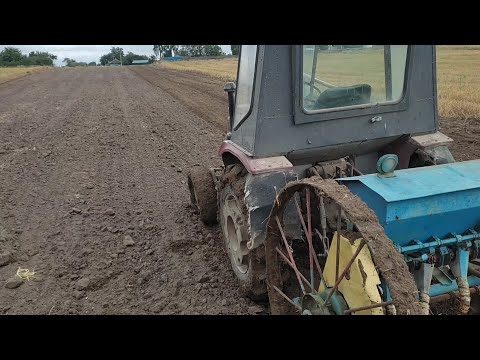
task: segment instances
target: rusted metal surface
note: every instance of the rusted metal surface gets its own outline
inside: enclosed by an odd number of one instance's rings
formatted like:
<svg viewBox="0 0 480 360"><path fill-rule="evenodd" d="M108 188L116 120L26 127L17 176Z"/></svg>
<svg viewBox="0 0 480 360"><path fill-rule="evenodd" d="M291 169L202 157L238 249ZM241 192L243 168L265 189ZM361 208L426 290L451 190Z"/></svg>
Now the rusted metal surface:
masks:
<svg viewBox="0 0 480 360"><path fill-rule="evenodd" d="M302 215L301 210L298 203L296 198L294 198L294 200L297 211L299 217L304 231L308 238L308 234L309 234ZM317 257L315 255L313 258L320 277L322 282L326 287L326 283L323 276L323 272L322 271ZM310 251L314 252L313 248L312 239L310 236L309 245L309 251Z"/></svg>
<svg viewBox="0 0 480 360"><path fill-rule="evenodd" d="M314 251L312 241L312 234L311 219L310 198L310 192L308 188L306 191L306 196L307 218L307 229L308 227L307 234L307 240L309 244L309 258L310 272L310 276L312 287L314 286L314 280L313 263Z"/></svg>
<svg viewBox="0 0 480 360"><path fill-rule="evenodd" d="M438 303L439 302L443 302L454 298L458 298L460 292L456 291L454 292L445 294L430 298L430 304ZM480 289L479 287L475 287L473 288L469 288L469 292L471 296L472 295L476 293L480 293Z"/></svg>
<svg viewBox="0 0 480 360"><path fill-rule="evenodd" d="M276 250L278 253L284 260L293 270L297 272L300 277L304 282L305 284L309 286L311 290L315 293L317 292L314 287L310 283L298 270L296 267L287 257L280 249L276 248Z"/></svg>
<svg viewBox="0 0 480 360"><path fill-rule="evenodd" d="M273 286L274 290L276 291L286 300L292 305L301 311L302 310L301 306L300 306L296 304L287 296L279 289L275 286Z"/></svg>
<svg viewBox="0 0 480 360"><path fill-rule="evenodd" d="M357 312L365 310L369 310L375 308L387 306L395 304L394 303L394 301L387 301L385 302L380 303L376 304L373 304L369 306L360 307L353 309L349 309L344 311L344 315L346 315Z"/></svg>
<svg viewBox="0 0 480 360"><path fill-rule="evenodd" d="M295 261L293 257L292 251L288 243L284 233L279 219L277 215L276 217L276 221L283 240L286 249L288 253L292 268L293 268L295 272L299 283L303 293L305 294L305 289L302 282L299 274L300 274L296 265Z"/></svg>
<svg viewBox="0 0 480 360"><path fill-rule="evenodd" d="M468 268L468 272L473 275L480 278L480 271L477 270L474 266L475 265L469 264Z"/></svg>
<svg viewBox="0 0 480 360"><path fill-rule="evenodd" d="M340 206L339 205L337 216L337 237L336 258L336 266L335 279L337 283L339 276L339 269L340 249L340 240L341 226L342 210ZM333 291L336 291L336 287L335 290Z"/></svg>

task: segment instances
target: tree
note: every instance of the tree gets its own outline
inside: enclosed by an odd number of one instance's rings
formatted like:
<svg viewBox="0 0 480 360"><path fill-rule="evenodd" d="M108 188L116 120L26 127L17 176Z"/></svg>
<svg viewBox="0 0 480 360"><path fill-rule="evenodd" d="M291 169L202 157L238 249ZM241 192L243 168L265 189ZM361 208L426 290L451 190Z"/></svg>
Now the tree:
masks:
<svg viewBox="0 0 480 360"><path fill-rule="evenodd" d="M173 54L177 52L178 48L178 45L154 45L153 48L154 53L157 57L169 57L173 56Z"/></svg>
<svg viewBox="0 0 480 360"><path fill-rule="evenodd" d="M93 62L88 63L88 66L96 66L97 65L95 61L91 61Z"/></svg>
<svg viewBox="0 0 480 360"><path fill-rule="evenodd" d="M154 56L157 58L161 57L160 56L160 49L158 45L154 45L153 48Z"/></svg>
<svg viewBox="0 0 480 360"><path fill-rule="evenodd" d="M120 60L123 58L124 54L123 48L117 47L111 47L110 52L111 55L112 53L113 58Z"/></svg>
<svg viewBox="0 0 480 360"><path fill-rule="evenodd" d="M110 62L116 59L123 62L124 53L123 48L118 47L114 47L112 46L109 53L102 56L101 57L99 61L100 61L101 65L106 65Z"/></svg>
<svg viewBox="0 0 480 360"><path fill-rule="evenodd" d="M56 55L47 52L31 51L28 56L23 54L19 49L11 47L7 47L2 51L0 53L0 66L53 66L53 60L57 59Z"/></svg>
<svg viewBox="0 0 480 360"><path fill-rule="evenodd" d="M183 56L188 56L190 55L188 49L187 50L186 45L182 45L184 46L179 46L179 48L178 48L176 53L178 54L176 55Z"/></svg>
<svg viewBox="0 0 480 360"><path fill-rule="evenodd" d="M33 52L33 51L29 53L28 58L24 58L24 63L25 65L36 66L34 65L43 66L53 66L53 60L57 60L57 56L53 54L51 54L47 52L38 52L40 51Z"/></svg>
<svg viewBox="0 0 480 360"><path fill-rule="evenodd" d="M68 58L64 58L63 62L65 63L67 67L73 67L82 66L86 66L87 64L83 62L77 62L76 60Z"/></svg>
<svg viewBox="0 0 480 360"><path fill-rule="evenodd" d="M0 53L0 64L3 66L16 66L21 65L22 59L23 61L26 57L19 49L12 47L5 47Z"/></svg>
<svg viewBox="0 0 480 360"><path fill-rule="evenodd" d="M223 51L219 45L182 45L178 50L178 54L182 56L190 56L194 57L209 56L219 56L224 55Z"/></svg>
<svg viewBox="0 0 480 360"><path fill-rule="evenodd" d="M149 60L148 56L144 55L140 55L132 53L133 52L128 52L128 53L123 59L123 65L131 65L134 59L135 60Z"/></svg>
<svg viewBox="0 0 480 360"><path fill-rule="evenodd" d="M204 50L205 56L220 56L224 55L224 54L220 46L218 45L204 45Z"/></svg>
<svg viewBox="0 0 480 360"><path fill-rule="evenodd" d="M232 55L237 56L239 55L241 45L231 45L231 49Z"/></svg>

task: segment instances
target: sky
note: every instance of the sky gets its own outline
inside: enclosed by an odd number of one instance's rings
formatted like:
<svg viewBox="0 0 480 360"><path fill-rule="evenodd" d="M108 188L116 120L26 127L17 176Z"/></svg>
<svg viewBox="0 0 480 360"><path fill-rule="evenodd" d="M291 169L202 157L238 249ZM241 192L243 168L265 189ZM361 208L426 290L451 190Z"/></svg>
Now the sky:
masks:
<svg viewBox="0 0 480 360"><path fill-rule="evenodd" d="M18 48L25 54L27 54L32 51L45 51L57 55L57 59L54 64L58 66L63 66L62 60L67 57L74 59L79 62L89 62L93 61L98 62L101 56L109 52L111 45L7 45ZM141 55L145 55L149 56L153 55L153 45L113 45L123 48L125 53L132 52ZM230 49L230 45L220 45L223 51L228 54L231 53ZM4 45L0 45L0 52L6 46Z"/></svg>

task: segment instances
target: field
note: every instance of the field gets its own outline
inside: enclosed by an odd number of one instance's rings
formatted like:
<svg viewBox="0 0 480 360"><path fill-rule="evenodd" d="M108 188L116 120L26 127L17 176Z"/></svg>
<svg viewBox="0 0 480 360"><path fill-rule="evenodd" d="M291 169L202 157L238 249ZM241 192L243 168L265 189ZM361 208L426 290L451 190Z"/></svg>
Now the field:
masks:
<svg viewBox="0 0 480 360"><path fill-rule="evenodd" d="M237 66L238 60L235 58L228 58L226 59L198 60L181 61L171 62L165 62L157 63L156 66L173 70L189 72L194 72L206 75L228 82L236 80L237 70Z"/></svg>
<svg viewBox="0 0 480 360"><path fill-rule="evenodd" d="M218 227L205 227L190 206L185 174L195 165L218 166L217 149L224 136L228 110L222 81L204 76L139 66L135 67L58 69L40 72L0 86L0 314L254 314L264 312L264 308L238 295L237 284L224 251ZM19 267L35 272L33 279L14 289L3 287L15 274Z"/></svg>
<svg viewBox="0 0 480 360"><path fill-rule="evenodd" d="M4 68L0 67L0 84L20 77L40 71L44 70L48 67L19 67L15 68L5 67Z"/></svg>
<svg viewBox="0 0 480 360"><path fill-rule="evenodd" d="M218 226L205 227L191 206L186 181L186 173L196 166L219 166L217 151L227 129L228 103L222 85L235 77L235 61L231 60L192 61L154 66L78 68L41 71L0 85L0 314L263 314L268 312L266 307L240 296ZM480 50L439 48L439 80L443 83L442 106L453 109L441 122L441 130L456 140L452 150L457 160L480 158L480 117L474 110L479 80L475 72L480 60L471 55ZM33 270L33 278L20 284L11 281L19 268ZM471 95L468 101L461 95L470 91Z"/></svg>
<svg viewBox="0 0 480 360"><path fill-rule="evenodd" d="M454 47L440 46L437 51L438 90L439 104L439 112L442 117L456 119L480 119L480 74L477 70L480 65L480 46L468 47Z"/></svg>

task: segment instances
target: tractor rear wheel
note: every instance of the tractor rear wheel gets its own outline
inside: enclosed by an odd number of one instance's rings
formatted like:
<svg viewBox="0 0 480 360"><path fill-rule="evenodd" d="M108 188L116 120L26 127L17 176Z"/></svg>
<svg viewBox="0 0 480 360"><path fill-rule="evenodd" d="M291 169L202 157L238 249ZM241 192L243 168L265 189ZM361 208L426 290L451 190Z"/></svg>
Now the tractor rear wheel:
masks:
<svg viewBox="0 0 480 360"><path fill-rule="evenodd" d="M372 210L344 186L340 185L333 179L323 180L318 176L289 184L278 193L267 227L267 235L265 244L266 272L271 314L293 314L297 313L311 315L334 314L421 314L425 312L416 299L418 291L415 282L402 256L396 249L393 243L385 234ZM289 203L295 207L304 232L304 239L288 239L283 222L285 209ZM284 281L282 273L286 268L291 274L288 281Z"/></svg>
<svg viewBox="0 0 480 360"><path fill-rule="evenodd" d="M201 219L205 224L210 225L217 223L217 195L214 181L209 169L203 167L199 167L192 170L188 176L188 187L189 187L191 203L197 208Z"/></svg>
<svg viewBox="0 0 480 360"><path fill-rule="evenodd" d="M242 295L246 296L255 301L266 299L267 290L265 282L265 270L264 247L262 246L252 250L247 250L247 243L250 239L248 228L248 217L244 200L243 186L245 182L246 171L242 165L238 164L226 170L222 180L223 187L220 192L219 199L219 220L223 233L226 249L230 259L232 268L239 282L239 288Z"/></svg>

